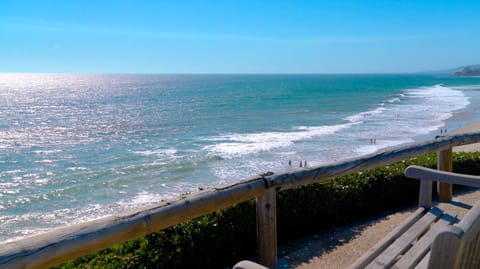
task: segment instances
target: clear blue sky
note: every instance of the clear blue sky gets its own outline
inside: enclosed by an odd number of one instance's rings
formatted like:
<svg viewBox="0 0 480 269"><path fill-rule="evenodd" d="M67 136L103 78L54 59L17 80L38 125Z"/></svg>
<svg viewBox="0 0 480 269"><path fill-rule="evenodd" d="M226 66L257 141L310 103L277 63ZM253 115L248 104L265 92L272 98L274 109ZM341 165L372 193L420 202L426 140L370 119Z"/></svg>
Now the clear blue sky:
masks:
<svg viewBox="0 0 480 269"><path fill-rule="evenodd" d="M467 1L376 0L314 1L257 1L241 0L163 1L119 0L109 1L69 0L58 1L50 0L0 0L0 72L160 73L372 73L409 72L452 68L464 65L480 63L480 0Z"/></svg>

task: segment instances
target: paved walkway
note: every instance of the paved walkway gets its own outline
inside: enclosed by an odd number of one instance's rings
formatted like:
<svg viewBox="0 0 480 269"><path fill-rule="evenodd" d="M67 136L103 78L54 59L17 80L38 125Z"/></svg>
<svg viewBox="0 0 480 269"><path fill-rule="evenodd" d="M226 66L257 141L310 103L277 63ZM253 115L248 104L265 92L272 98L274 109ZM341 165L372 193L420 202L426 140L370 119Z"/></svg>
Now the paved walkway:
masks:
<svg viewBox="0 0 480 269"><path fill-rule="evenodd" d="M385 215L372 219L362 221L301 240L289 245L284 245L279 247L279 266L276 268L296 268L307 269L311 268L319 269L323 268L328 269L337 269L345 268L354 263L359 257L396 227L414 211L417 207L412 207L400 211ZM480 192L474 189L471 189L455 194L453 201L473 205L476 201L480 201ZM459 216L465 215L466 210L447 203L436 204L438 206L451 212L457 212Z"/></svg>

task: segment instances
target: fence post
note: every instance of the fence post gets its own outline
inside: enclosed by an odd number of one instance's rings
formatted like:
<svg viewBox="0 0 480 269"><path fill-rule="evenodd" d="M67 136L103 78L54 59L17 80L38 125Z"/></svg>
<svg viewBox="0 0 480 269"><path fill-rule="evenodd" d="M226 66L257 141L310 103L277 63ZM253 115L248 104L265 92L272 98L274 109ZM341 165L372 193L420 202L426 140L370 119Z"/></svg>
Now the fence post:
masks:
<svg viewBox="0 0 480 269"><path fill-rule="evenodd" d="M277 243L276 200L276 192L275 188L268 188L265 193L257 198L257 234L259 258L261 264L270 268L276 267L277 263Z"/></svg>
<svg viewBox="0 0 480 269"><path fill-rule="evenodd" d="M450 147L444 150L438 151L437 158L438 156L437 165L437 169L443 171L452 172L452 148L450 145ZM451 201L452 197L452 184L447 183L443 183L437 182L437 190L440 202L446 202Z"/></svg>

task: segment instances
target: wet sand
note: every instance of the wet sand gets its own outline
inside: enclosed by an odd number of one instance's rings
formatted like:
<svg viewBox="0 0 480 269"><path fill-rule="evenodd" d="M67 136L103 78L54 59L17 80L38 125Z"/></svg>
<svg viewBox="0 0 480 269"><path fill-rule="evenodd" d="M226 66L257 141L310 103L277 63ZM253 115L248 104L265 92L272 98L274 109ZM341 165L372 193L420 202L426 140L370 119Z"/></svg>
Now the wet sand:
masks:
<svg viewBox="0 0 480 269"><path fill-rule="evenodd" d="M465 127L456 129L453 133L454 134L466 133L475 132L480 132L480 122L474 122L469 124ZM461 151L465 152L469 152L480 151L480 142L475 144L466 145L462 146L454 147L453 151L457 152L461 152Z"/></svg>

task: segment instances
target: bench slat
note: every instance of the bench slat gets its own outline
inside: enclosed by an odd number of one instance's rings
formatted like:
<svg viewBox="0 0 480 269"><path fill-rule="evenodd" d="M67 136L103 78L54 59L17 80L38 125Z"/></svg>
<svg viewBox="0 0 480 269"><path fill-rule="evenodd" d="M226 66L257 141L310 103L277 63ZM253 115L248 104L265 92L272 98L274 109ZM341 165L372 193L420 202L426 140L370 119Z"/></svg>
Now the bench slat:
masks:
<svg viewBox="0 0 480 269"><path fill-rule="evenodd" d="M430 226L433 223L439 219L442 215L442 211L435 207L434 207L412 226L400 237L396 240L382 253L372 262L366 268L370 269L390 267L396 260L398 256L404 252L411 244L415 240L421 236Z"/></svg>
<svg viewBox="0 0 480 269"><path fill-rule="evenodd" d="M372 261L383 251L394 241L399 237L408 229L414 224L428 211L423 208L419 208L409 216L401 225L397 227L391 232L376 244L357 260L354 264L349 267L351 269L357 269L364 268Z"/></svg>
<svg viewBox="0 0 480 269"><path fill-rule="evenodd" d="M417 265L415 268L416 269L426 269L428 268L428 264L430 259L430 253L429 251Z"/></svg>
<svg viewBox="0 0 480 269"><path fill-rule="evenodd" d="M394 266L394 268L402 269L407 268L414 268L417 263L429 252L431 245L435 238L441 230L442 228L455 222L456 220L456 215L448 213L445 213L428 231L428 232L419 239L416 244L411 247L400 259Z"/></svg>

